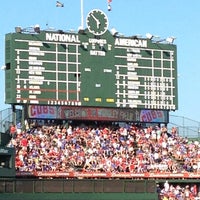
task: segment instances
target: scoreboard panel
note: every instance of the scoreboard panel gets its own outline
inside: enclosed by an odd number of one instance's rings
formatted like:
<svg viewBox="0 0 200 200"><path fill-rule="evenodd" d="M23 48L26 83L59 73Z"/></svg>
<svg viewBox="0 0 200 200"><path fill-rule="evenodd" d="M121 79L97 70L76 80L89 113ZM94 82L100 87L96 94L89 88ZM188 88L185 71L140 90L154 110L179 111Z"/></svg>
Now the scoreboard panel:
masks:
<svg viewBox="0 0 200 200"><path fill-rule="evenodd" d="M177 87L177 54L176 45L156 42L145 38L127 37L114 35L108 30L103 34L97 36L85 29L84 31L79 33L51 31L42 31L38 34L28 33L10 33L6 35L6 40L5 59L6 63L5 78L5 99L7 104L23 105L25 104L79 106L121 108L157 109L164 110L174 110L178 109Z"/></svg>

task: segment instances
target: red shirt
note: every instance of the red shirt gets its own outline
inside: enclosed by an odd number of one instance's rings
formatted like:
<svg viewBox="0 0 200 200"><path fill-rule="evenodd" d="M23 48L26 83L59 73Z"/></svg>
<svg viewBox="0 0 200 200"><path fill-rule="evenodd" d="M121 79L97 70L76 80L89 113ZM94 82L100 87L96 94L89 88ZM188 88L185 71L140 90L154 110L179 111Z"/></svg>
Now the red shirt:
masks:
<svg viewBox="0 0 200 200"><path fill-rule="evenodd" d="M12 133L13 134L17 132L15 131L17 131L15 126L13 124L10 129L10 133Z"/></svg>

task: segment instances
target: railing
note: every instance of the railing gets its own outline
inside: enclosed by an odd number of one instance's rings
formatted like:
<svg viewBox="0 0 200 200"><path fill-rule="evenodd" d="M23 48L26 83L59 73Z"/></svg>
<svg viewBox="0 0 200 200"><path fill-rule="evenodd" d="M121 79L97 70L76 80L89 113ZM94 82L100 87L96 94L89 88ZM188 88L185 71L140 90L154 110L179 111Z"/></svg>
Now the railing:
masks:
<svg viewBox="0 0 200 200"><path fill-rule="evenodd" d="M193 138L199 138L200 136L200 122L191 119L186 117L173 115L170 115L169 117L169 121L168 128L170 129L172 127L177 127L178 131L180 136L184 137Z"/></svg>
<svg viewBox="0 0 200 200"><path fill-rule="evenodd" d="M179 135L184 137L193 138L200 138L200 122L183 116L178 116L169 114L169 122L168 126L169 130L171 127L177 127L179 132ZM0 132L4 133L5 132L9 129L9 127L13 121L13 117L12 108L8 108L1 111L0 112ZM18 114L17 112L17 121L21 121L21 119L18 119L21 115L20 112L22 110L19 110Z"/></svg>
<svg viewBox="0 0 200 200"><path fill-rule="evenodd" d="M11 125L12 121L12 109L10 108L6 108L8 109L5 109L1 111L0 112L0 120L1 118L0 123L0 132L4 133L8 130L10 125Z"/></svg>
<svg viewBox="0 0 200 200"><path fill-rule="evenodd" d="M16 109L15 114L16 114L15 118L16 117L15 121L12 120L14 120L13 118L14 112L13 114L12 108L8 108L6 109L5 109L1 111L0 112L0 132L3 133L7 132L8 131L11 124L13 123L17 124L17 123L21 122L22 118L22 109Z"/></svg>

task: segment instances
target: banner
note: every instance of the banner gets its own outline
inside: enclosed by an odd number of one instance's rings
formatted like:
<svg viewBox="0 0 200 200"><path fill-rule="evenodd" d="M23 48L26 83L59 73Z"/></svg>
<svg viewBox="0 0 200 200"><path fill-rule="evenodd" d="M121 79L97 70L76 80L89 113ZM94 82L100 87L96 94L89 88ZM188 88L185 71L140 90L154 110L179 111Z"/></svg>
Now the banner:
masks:
<svg viewBox="0 0 200 200"><path fill-rule="evenodd" d="M33 105L29 105L27 110L27 114L28 118L41 119L51 119L74 120L96 120L100 121L131 122L154 123L168 123L168 111L164 110L149 110L137 109L109 108L93 107L89 107L67 106L51 106Z"/></svg>
<svg viewBox="0 0 200 200"><path fill-rule="evenodd" d="M198 173L191 173L187 172L183 173L176 173L166 172L152 173L146 172L148 173L134 173L128 172L130 173L124 172L119 173L103 172L54 172L28 172L24 171L26 172L18 172L17 171L16 176L21 177L26 176L33 177L53 177L72 178L140 178L147 179L151 178L158 179L168 179L166 178L173 179L199 179L200 177L200 172Z"/></svg>

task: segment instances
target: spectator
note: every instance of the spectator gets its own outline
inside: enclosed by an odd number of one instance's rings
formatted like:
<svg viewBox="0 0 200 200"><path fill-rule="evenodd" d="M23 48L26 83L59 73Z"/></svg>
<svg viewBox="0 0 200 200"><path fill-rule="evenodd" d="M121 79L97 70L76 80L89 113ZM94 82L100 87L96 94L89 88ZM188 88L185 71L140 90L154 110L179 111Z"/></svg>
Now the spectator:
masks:
<svg viewBox="0 0 200 200"><path fill-rule="evenodd" d="M17 128L15 124L12 124L10 127L10 135L14 140L16 138L17 132Z"/></svg>
<svg viewBox="0 0 200 200"><path fill-rule="evenodd" d="M63 171L68 172L77 170L87 172L115 172L113 173L124 172L140 173L151 172L169 172L173 173L182 172L200 172L200 146L198 142L194 141L190 142L185 138L180 137L175 128L169 133L166 127L162 126L161 128L151 126L146 128L138 127L134 125L125 127L97 126L74 127L71 125L67 127L60 125L54 125L50 124L48 125L38 126L34 125L32 129L20 132L13 137L9 145L16 147L16 167L17 171ZM180 200L183 196L197 196L197 190L193 186L188 192L188 188L179 189L168 184L161 193L166 194L164 198L171 198L176 195Z"/></svg>

